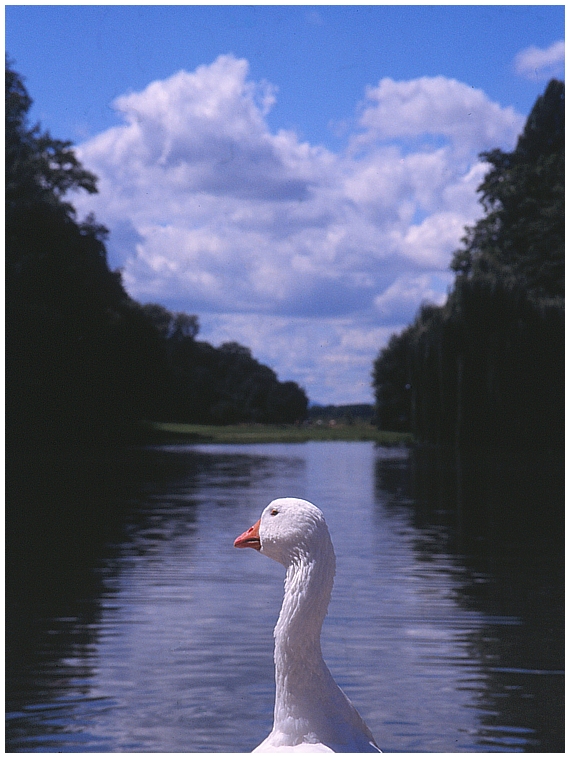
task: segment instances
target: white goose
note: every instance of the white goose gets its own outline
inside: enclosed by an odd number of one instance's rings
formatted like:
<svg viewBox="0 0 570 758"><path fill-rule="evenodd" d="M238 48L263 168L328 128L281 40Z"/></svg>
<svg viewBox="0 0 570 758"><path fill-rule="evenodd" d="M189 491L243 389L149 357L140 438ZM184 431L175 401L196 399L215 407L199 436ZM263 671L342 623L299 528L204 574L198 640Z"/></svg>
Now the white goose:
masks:
<svg viewBox="0 0 570 758"><path fill-rule="evenodd" d="M308 501L294 498L282 498L273 501L265 508L259 520L235 540L234 547L251 547L284 565L286 569L284 600L274 632L275 642L274 654L276 689L273 729L269 735L253 752L380 752L370 731L350 701L335 682L322 657L320 639L322 625L328 608L335 572L335 556L327 525L321 510Z"/></svg>

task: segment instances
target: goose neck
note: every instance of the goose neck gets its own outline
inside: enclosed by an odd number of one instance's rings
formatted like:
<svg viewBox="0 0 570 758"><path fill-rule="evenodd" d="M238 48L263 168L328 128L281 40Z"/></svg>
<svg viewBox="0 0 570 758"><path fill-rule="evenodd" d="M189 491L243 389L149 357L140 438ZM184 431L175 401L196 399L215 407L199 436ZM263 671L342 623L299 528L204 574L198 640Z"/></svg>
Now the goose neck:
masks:
<svg viewBox="0 0 570 758"><path fill-rule="evenodd" d="M276 695L274 716L276 725L292 739L311 731L309 715L319 700L319 693L330 687L330 675L322 657L320 639L322 625L328 608L334 577L334 554L332 550L316 559L300 553L287 567L283 605L275 630L275 665Z"/></svg>
<svg viewBox="0 0 570 758"><path fill-rule="evenodd" d="M320 637L322 625L328 609L334 578L335 566L334 552L332 550L315 557L299 551L293 558L287 568L283 604L275 630L276 646L276 656L279 649L283 656L290 657L304 658L313 651L320 653Z"/></svg>

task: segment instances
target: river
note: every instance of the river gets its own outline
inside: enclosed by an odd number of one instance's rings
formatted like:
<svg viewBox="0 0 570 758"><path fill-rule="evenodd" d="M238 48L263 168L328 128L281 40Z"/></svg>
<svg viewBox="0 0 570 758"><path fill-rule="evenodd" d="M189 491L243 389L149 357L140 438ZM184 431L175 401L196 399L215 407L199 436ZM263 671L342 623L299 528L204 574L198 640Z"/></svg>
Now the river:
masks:
<svg viewBox="0 0 570 758"><path fill-rule="evenodd" d="M43 482L18 489L22 507L8 523L6 751L12 752L249 752L268 734L272 722L273 694L272 632L282 599L284 568L254 551L233 549L233 539L256 521L265 505L274 497L297 496L311 500L325 512L337 556L337 573L330 609L323 628L323 654L335 678L360 711L384 752L563 752L564 740L562 488L559 463L545 455L541 461L470 465L432 452L376 447L371 443L328 442L287 445L169 445L135 448L78 462L52 455L45 460ZM30 498L42 503L43 523L25 514ZM80 501L86 515L76 517Z"/></svg>

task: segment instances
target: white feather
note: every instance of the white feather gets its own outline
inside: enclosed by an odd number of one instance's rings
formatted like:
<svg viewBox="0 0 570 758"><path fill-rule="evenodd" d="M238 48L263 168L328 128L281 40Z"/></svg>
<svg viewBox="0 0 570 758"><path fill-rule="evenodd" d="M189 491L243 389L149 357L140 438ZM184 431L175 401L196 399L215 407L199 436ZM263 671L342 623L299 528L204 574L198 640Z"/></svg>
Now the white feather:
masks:
<svg viewBox="0 0 570 758"><path fill-rule="evenodd" d="M328 608L335 572L335 554L323 513L309 501L293 498L281 498L270 503L263 512L259 524L260 552L283 564L286 569L284 600L274 632L275 642L274 656L276 689L273 730L253 752L380 752L370 731L352 704L335 682L322 657L320 639L322 625Z"/></svg>

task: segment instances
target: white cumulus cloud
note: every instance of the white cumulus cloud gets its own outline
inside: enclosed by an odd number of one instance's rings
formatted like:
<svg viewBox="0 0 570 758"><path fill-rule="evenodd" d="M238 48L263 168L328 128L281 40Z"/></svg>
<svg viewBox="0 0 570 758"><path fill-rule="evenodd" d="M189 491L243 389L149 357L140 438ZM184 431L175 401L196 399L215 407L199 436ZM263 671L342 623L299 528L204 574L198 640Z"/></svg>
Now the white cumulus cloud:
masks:
<svg viewBox="0 0 570 758"><path fill-rule="evenodd" d="M521 115L492 101L481 91L442 76L405 82L384 79L366 91L356 131L347 141L347 150L338 153L301 141L293 131L271 131L265 119L278 94L274 86L249 80L247 62L226 54L192 72L180 71L167 79L150 83L143 91L121 95L114 104L123 122L83 143L78 150L82 162L100 178L98 195L76 200L81 214L92 210L111 231L109 246L111 262L121 267L128 292L142 302L154 301L201 316L202 337L216 343L233 338L251 347L255 356L273 367L281 378L299 380L313 400L325 402L358 402L370 399L370 365L392 331L407 325L423 300L442 301L450 279L448 264L466 226L481 214L475 193L485 171L477 153L495 147L512 148L525 120Z"/></svg>
<svg viewBox="0 0 570 758"><path fill-rule="evenodd" d="M548 48L539 48L535 46L531 46L519 52L515 58L514 64L516 72L525 78L545 80L563 73L564 69L565 55L565 43L562 39L553 43Z"/></svg>
<svg viewBox="0 0 570 758"><path fill-rule="evenodd" d="M510 137L513 128L517 129L521 117L511 107L503 108L489 100L483 91L452 79L439 76L421 78L406 82L397 82L389 78L382 79L376 87L368 87L360 123L366 130L365 134L355 139L357 145L372 139L433 138L446 138L451 141L455 150L461 152L480 149L481 144L499 143Z"/></svg>

